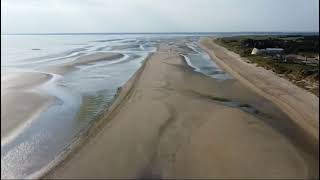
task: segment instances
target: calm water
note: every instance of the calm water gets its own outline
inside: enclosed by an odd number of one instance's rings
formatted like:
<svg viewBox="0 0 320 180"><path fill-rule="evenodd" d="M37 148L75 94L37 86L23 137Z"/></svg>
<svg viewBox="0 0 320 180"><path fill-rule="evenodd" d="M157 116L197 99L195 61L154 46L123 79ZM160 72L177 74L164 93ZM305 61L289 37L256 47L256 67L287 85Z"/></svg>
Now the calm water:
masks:
<svg viewBox="0 0 320 180"><path fill-rule="evenodd" d="M54 77L42 84L32 89L32 91L46 96L54 97L54 100L49 107L26 125L26 122L21 122L17 128L7 136L2 137L1 152L1 174L3 178L15 178L26 177L46 166L51 161L71 143L79 134L83 130L101 113L109 106L116 92L117 88L123 85L136 71L141 65L147 55L156 50L156 41L146 38L119 36L14 36L1 36L2 51L1 58L1 69L2 79L6 78L7 74L13 74L20 72L48 74ZM112 52L121 53L124 57L110 61L103 61L91 64L80 65L71 71L67 71L61 74L50 70L50 68L63 69L65 65L71 62L76 61L78 57L96 53L97 52ZM1 96L5 96L7 90L1 89ZM26 106L32 102L19 102ZM1 123L5 123L6 117L2 117ZM29 89L23 89L19 91L29 91ZM9 107L3 107L6 112Z"/></svg>
<svg viewBox="0 0 320 180"><path fill-rule="evenodd" d="M30 176L44 168L69 146L68 145L83 133L92 122L110 106L118 87L122 86L139 68L149 54L156 51L158 44L162 42L172 42L176 35L66 35L1 35L1 42L1 84L9 74L15 74L19 72L44 74L50 75L50 79L40 85L33 87L31 92L55 98L47 108L29 121L23 121L13 130L3 137L1 145L1 178L20 178ZM188 64L196 71L211 77L223 80L230 78L210 60L209 56L197 46L198 37L188 36L189 42L185 45L195 51L184 55ZM69 66L81 57L94 54L99 52L109 52L118 53L123 56L106 61L98 61L91 63ZM7 92L14 91L16 89L1 89L1 96L5 96ZM11 120L1 116L1 124ZM21 101L19 105L28 106L29 102ZM31 91L23 87L18 91ZM3 107L4 111L11 107Z"/></svg>

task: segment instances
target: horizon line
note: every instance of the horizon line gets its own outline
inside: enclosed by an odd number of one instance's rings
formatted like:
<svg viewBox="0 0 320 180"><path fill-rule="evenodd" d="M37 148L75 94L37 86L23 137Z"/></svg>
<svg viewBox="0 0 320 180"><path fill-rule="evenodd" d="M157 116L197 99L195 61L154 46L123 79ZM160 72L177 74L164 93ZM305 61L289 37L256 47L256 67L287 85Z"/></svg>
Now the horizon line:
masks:
<svg viewBox="0 0 320 180"><path fill-rule="evenodd" d="M108 35L117 34L204 34L223 33L261 33L270 34L277 33L281 34L288 33L286 34L299 33L311 33L315 34L318 33L319 35L319 31L219 31L215 32L49 32L29 33L1 33L1 35L63 35L90 34L104 34Z"/></svg>

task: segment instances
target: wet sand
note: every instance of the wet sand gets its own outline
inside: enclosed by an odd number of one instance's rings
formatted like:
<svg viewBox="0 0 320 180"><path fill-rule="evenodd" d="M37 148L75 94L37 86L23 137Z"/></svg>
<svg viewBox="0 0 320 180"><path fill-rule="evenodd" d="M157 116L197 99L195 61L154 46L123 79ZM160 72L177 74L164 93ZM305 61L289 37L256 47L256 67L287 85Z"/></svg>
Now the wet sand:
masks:
<svg viewBox="0 0 320 180"><path fill-rule="evenodd" d="M140 48L140 45L138 44L132 44L130 45L118 45L112 46L111 50L120 50L135 49Z"/></svg>
<svg viewBox="0 0 320 180"><path fill-rule="evenodd" d="M39 86L48 81L53 77L48 74L32 72L17 72L15 73L10 73L2 74L1 85L1 135L2 143L6 142L6 139L15 134L14 132L27 126L29 121L33 119L39 115L44 109L46 109L53 100L53 97L42 95L32 91L35 87ZM7 137L4 139L2 138Z"/></svg>
<svg viewBox="0 0 320 180"><path fill-rule="evenodd" d="M121 89L117 98L104 117L91 129L83 143L75 150L61 163L47 174L44 178L311 178L318 177L318 158L314 154L315 150L313 146L297 140L295 134L301 139L307 138L303 131L296 131L300 128L294 124L288 116L266 99L241 84L236 80L221 81L212 79L194 71L189 67L177 48L162 44L158 52L154 53L145 63L141 69Z"/></svg>
<svg viewBox="0 0 320 180"><path fill-rule="evenodd" d="M75 61L68 64L66 65L69 66L76 66L89 64L93 64L98 62L109 61L116 60L121 58L125 56L124 55L120 53L106 52L98 52L93 54L82 56L76 59Z"/></svg>
<svg viewBox="0 0 320 180"><path fill-rule="evenodd" d="M53 78L53 74L58 74L62 75L70 72L74 70L79 66L93 64L100 62L116 60L125 56L120 53L110 53L112 52L104 53L100 52L80 57L71 62L63 64L59 66L53 66L45 70L48 72L14 72L2 73L1 80L1 137L4 143L6 140L24 128L42 112L47 109L49 105L53 102L54 98L44 94L34 91L37 87L42 85L49 81Z"/></svg>
<svg viewBox="0 0 320 180"><path fill-rule="evenodd" d="M34 88L36 86L40 85L44 83L52 78L53 77L49 74L34 72L11 72L7 73L2 73L1 76L1 95L5 95L7 91L12 90L20 90L24 89L25 90Z"/></svg>
<svg viewBox="0 0 320 180"><path fill-rule="evenodd" d="M81 56L70 62L55 66L52 66L46 69L47 71L58 74L63 75L67 73L69 73L76 70L79 66L92 65L93 65L96 63L108 61L113 61L118 60L124 57L124 55L120 53L106 52L97 52L92 54Z"/></svg>
<svg viewBox="0 0 320 180"><path fill-rule="evenodd" d="M244 84L263 96L272 101L285 112L306 132L310 135L310 140L319 145L319 98L313 94L293 84L287 80L279 77L271 71L265 69L245 62L240 56L216 44L210 39L203 39L201 43L203 48L216 60L218 64Z"/></svg>

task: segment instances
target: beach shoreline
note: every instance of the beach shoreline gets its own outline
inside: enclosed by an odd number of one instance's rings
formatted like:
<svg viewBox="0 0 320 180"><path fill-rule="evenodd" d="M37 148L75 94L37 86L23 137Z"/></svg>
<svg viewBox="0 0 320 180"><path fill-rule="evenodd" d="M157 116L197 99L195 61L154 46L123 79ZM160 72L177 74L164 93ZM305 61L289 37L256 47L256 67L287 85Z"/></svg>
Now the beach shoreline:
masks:
<svg viewBox="0 0 320 180"><path fill-rule="evenodd" d="M319 143L319 98L315 95L293 84L287 80L279 77L272 72L263 68L254 66L254 65L248 63L238 55L215 43L209 38L203 38L200 43L201 46L220 66L239 80L245 85L249 87L255 91L273 102L286 113L310 135L311 141L316 144Z"/></svg>
<svg viewBox="0 0 320 180"><path fill-rule="evenodd" d="M155 45L150 45L150 48L144 48L145 41L141 43L141 48L137 49L111 50L103 50L112 47L116 44L128 44L124 42L104 43L89 42L84 44L72 45L66 49L60 48L67 39L61 38L62 42L36 54L27 49L25 54L6 51L17 56L16 62L13 58L6 58L1 71L1 124L2 152L1 157L3 162L1 170L3 178L37 178L63 159L69 151L73 151L73 144L77 144L92 126L111 105L118 88L131 78L143 63L148 54L152 52ZM80 41L77 37L73 37L70 41ZM91 40L95 38L89 36L84 39ZM45 41L50 41L49 37L44 36ZM30 51L30 58L25 57L29 52ZM59 48L60 53L53 53ZM28 42L34 42L27 37ZM128 43L135 43L136 40Z"/></svg>
<svg viewBox="0 0 320 180"><path fill-rule="evenodd" d="M278 121L272 119L277 116L282 119L287 119L285 115L279 110L272 108L272 104L248 90L235 80L216 81L192 70L174 47L163 45L160 50L145 60L144 64L136 73L121 89L113 104L102 119L91 128L87 135L68 156L49 171L41 178L156 178L200 178L217 177L221 178L244 177L248 178L257 177L287 177L309 178L318 176L317 165L313 163L313 156L304 154L287 139L278 129L267 123ZM252 107L258 108L251 112L239 107ZM239 106L232 105L234 100L242 102ZM259 144L273 150L259 149ZM271 118L267 116L261 116L266 112L271 113ZM239 149L236 154L231 150L235 148ZM257 156L251 157L245 155L256 154ZM215 158L220 158L220 162L215 162ZM169 160L173 155L174 161ZM236 116L238 121L233 122ZM210 137L215 137L213 142ZM219 163L225 163L224 167Z"/></svg>
<svg viewBox="0 0 320 180"><path fill-rule="evenodd" d="M146 58L141 66L127 82L121 87L119 87L117 92L114 97L110 107L109 107L98 117L96 122L90 124L85 130L81 130L86 133L81 133L80 137L78 137L62 152L50 163L39 171L29 176L28 178L33 179L47 179L50 175L51 171L61 166L72 157L72 153L73 155L89 142L91 138L95 137L100 130L109 122L112 117L114 113L116 113L117 109L121 107L121 104L123 104L126 98L130 93L131 89L134 87L135 83L139 78L142 72L147 61L153 53L150 53Z"/></svg>

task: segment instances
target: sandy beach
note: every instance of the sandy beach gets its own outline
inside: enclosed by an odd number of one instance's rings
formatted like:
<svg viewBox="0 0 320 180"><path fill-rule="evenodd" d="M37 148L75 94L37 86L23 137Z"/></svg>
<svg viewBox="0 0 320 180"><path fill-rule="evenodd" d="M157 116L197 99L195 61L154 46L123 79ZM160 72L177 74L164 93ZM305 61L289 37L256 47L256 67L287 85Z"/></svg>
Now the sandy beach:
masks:
<svg viewBox="0 0 320 180"><path fill-rule="evenodd" d="M311 104L311 108L306 113L303 108L296 112L284 109L281 104L275 106L272 99L267 98L241 81L233 79L223 81L211 78L195 71L188 65L185 58L180 54L189 49L183 47L183 42L177 41L172 45L165 43L161 44L158 51L151 55L140 69L120 90L116 100L103 117L89 132L84 141L65 160L50 171L44 178L299 178L303 179L319 177L318 164L319 157L318 152L317 119L315 102L317 101L306 95L297 107L302 103ZM301 116L309 118L304 122L296 123ZM294 94L280 95L290 99ZM297 112L309 114L304 116Z"/></svg>
<svg viewBox="0 0 320 180"><path fill-rule="evenodd" d="M246 63L247 60L232 52L227 50L227 49L216 44L210 38L202 39L201 43L203 48L216 60L218 64L244 84L254 90L261 95L272 101L285 112L301 127L310 135L310 139L314 143L319 143L319 98L313 94L293 84L289 81L279 77L271 71L265 70L264 68L258 67L252 64Z"/></svg>
<svg viewBox="0 0 320 180"><path fill-rule="evenodd" d="M2 0L1 5L5 8L1 31L1 179L227 179L319 179L319 7L319 0L294 0L290 1L262 0L241 1L237 0L175 0L122 0L118 1L104 0Z"/></svg>

